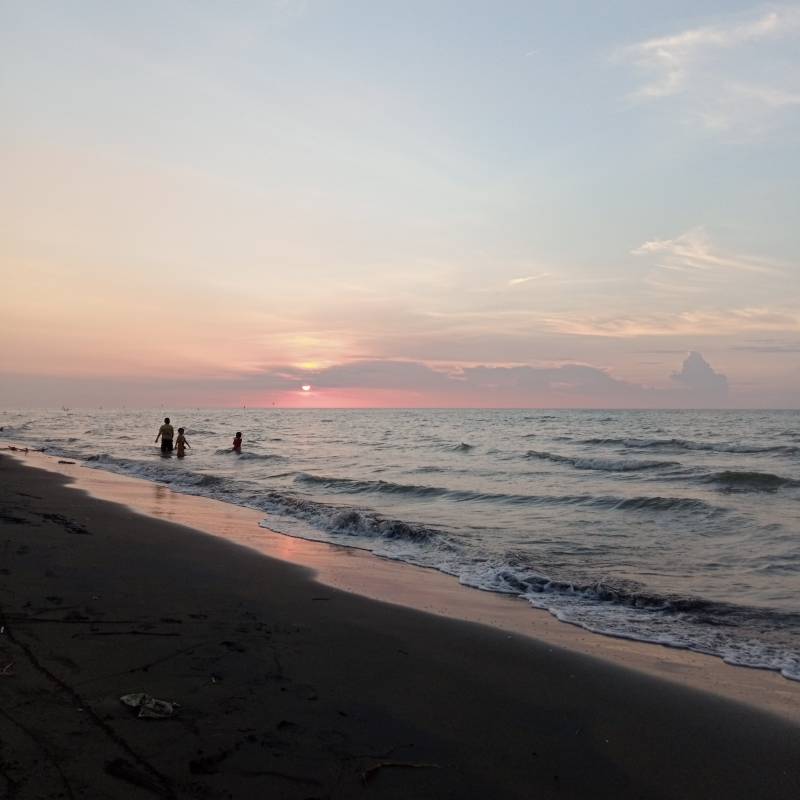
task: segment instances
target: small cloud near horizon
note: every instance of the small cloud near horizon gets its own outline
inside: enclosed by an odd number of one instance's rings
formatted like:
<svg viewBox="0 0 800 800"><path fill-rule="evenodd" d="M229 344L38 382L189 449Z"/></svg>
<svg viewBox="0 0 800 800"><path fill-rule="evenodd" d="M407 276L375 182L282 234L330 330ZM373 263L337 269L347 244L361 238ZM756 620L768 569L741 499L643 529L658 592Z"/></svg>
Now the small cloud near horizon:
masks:
<svg viewBox="0 0 800 800"><path fill-rule="evenodd" d="M729 388L727 377L715 371L699 352L693 351L688 354L679 371L672 374L671 378L699 397L712 402L727 397Z"/></svg>

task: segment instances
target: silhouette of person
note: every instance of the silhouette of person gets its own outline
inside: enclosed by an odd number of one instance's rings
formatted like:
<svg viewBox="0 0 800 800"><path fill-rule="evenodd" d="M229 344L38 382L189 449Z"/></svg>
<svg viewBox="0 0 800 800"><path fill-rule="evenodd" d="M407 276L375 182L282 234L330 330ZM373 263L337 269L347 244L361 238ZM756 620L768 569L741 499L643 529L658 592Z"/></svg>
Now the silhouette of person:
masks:
<svg viewBox="0 0 800 800"><path fill-rule="evenodd" d="M160 437L161 439L161 450L162 454L170 454L173 449L174 428L170 423L170 418L166 417L157 434L155 441L157 444Z"/></svg>
<svg viewBox="0 0 800 800"><path fill-rule="evenodd" d="M178 435L175 442L177 453L176 453L178 458L183 458L185 455L185 448L187 447L192 448L185 436L183 427L178 428Z"/></svg>

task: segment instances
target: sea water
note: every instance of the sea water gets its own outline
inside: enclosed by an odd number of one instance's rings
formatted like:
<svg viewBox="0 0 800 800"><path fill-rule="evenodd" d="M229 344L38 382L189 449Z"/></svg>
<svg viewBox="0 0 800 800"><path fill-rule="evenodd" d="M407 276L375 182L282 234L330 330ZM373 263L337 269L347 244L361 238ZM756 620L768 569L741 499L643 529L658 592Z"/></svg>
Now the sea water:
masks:
<svg viewBox="0 0 800 800"><path fill-rule="evenodd" d="M362 410L197 410L169 411L174 427L185 426L191 447L185 459L163 458L153 441L165 411L114 411L0 412L1 437L105 469L166 484L176 491L198 494L265 511L265 526L285 534L367 549L381 556L438 569L475 588L517 595L563 620L593 631L715 654L731 663L775 670L800 681L800 411ZM230 444L237 429L245 433L242 454L232 453Z"/></svg>

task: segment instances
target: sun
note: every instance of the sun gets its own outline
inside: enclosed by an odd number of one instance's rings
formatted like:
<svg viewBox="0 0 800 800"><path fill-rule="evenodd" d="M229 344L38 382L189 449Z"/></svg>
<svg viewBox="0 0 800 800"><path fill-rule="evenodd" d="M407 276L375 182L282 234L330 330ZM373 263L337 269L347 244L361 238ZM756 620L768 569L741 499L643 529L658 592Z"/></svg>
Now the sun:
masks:
<svg viewBox="0 0 800 800"><path fill-rule="evenodd" d="M311 386L307 384L305 384L301 386L303 392L308 392L311 390Z"/></svg>

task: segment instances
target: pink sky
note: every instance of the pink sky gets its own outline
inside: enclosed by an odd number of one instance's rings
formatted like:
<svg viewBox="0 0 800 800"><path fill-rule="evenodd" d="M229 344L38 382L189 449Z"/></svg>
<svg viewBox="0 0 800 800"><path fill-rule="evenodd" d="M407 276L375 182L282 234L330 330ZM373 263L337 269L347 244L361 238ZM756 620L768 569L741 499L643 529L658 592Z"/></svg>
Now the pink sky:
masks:
<svg viewBox="0 0 800 800"><path fill-rule="evenodd" d="M0 268L4 289L0 319L0 406L208 406L684 406L797 407L800 400L800 167L796 147L800 108L787 66L797 61L800 16L789 8L728 10L721 1L710 19L685 0L657 18L634 2L611 23L589 3L580 31L564 6L486 5L493 26L412 0L402 15L370 8L350 18L347 4L266 1L228 13L214 6L89 6L80 15L59 4L12 3L0 32L0 96L5 118L0 130ZM424 14L436 48L420 40L417 14ZM547 41L527 42L528 32L542 29Z"/></svg>

